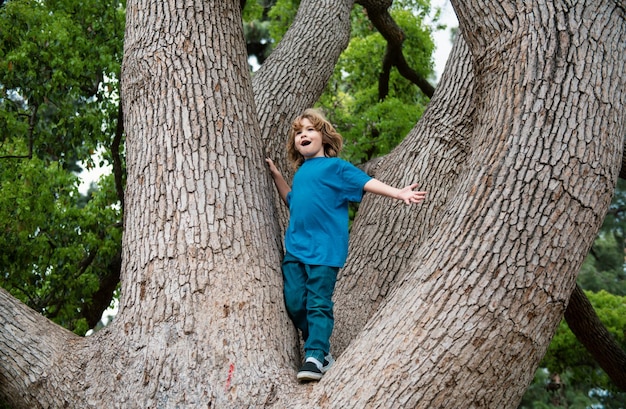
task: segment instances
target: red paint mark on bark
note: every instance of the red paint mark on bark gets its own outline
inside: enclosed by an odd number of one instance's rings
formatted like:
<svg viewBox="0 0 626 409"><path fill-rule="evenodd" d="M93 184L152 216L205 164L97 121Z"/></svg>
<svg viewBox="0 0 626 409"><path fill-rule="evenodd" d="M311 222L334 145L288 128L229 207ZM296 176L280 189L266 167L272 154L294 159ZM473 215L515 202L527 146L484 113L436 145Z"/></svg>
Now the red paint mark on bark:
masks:
<svg viewBox="0 0 626 409"><path fill-rule="evenodd" d="M226 393L230 389L232 377L233 377L235 367L234 363L231 363L229 369L227 380L226 379L225 391Z"/></svg>

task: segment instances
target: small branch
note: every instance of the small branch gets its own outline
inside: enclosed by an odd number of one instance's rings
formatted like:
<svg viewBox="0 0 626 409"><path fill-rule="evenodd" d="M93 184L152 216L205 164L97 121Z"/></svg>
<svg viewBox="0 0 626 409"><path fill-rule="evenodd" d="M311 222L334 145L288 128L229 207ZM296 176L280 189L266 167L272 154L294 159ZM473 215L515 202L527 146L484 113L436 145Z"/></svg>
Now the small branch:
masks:
<svg viewBox="0 0 626 409"><path fill-rule="evenodd" d="M123 119L123 111L122 104L120 101L118 109L118 116L115 136L111 146L111 151L113 163L113 169L116 191L117 197L120 202L122 213L124 209L124 193L123 174L124 172L119 148L121 144L122 138L124 132Z"/></svg>
<svg viewBox="0 0 626 409"><path fill-rule="evenodd" d="M100 320L105 310L109 307L115 291L120 281L120 275L122 262L121 259L121 250L108 262L104 277L99 277L99 289L92 295L91 303L82 305L81 310L83 311L83 315L87 320L89 328L94 328Z"/></svg>
<svg viewBox="0 0 626 409"><path fill-rule="evenodd" d="M32 151L30 154L26 155L12 155L0 156L0 159L31 159L32 157Z"/></svg>
<svg viewBox="0 0 626 409"><path fill-rule="evenodd" d="M378 93L379 93L378 97L379 101L383 101L387 97L389 90L389 85L391 70L393 66L393 60L391 48L388 43L386 50L385 55L383 59L382 68L381 72L379 76Z"/></svg>

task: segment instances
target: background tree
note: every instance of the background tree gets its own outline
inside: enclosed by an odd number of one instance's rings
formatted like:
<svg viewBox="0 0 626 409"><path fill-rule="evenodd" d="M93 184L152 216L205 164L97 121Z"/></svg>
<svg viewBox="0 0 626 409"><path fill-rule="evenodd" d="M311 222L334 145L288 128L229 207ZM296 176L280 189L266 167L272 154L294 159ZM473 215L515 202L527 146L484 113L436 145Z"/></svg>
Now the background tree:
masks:
<svg viewBox="0 0 626 409"><path fill-rule="evenodd" d="M103 312L110 304L119 280L121 264L121 227L123 170L122 141L118 83L122 51L124 20L124 1L89 2L12 0L0 7L0 172L0 199L3 203L0 213L0 241L3 251L0 261L0 284L32 308L69 329L81 335L99 322ZM95 167L94 154L98 149L104 152L103 162L112 163L117 171L85 196L79 194L77 172Z"/></svg>
<svg viewBox="0 0 626 409"><path fill-rule="evenodd" d="M592 247L580 273L579 280L580 285L587 290L597 292L604 290L616 295L622 296L626 295L626 273L624 267L626 245L625 241L626 225L626 181L619 179L613 200L598 236Z"/></svg>
<svg viewBox="0 0 626 409"><path fill-rule="evenodd" d="M567 45L593 50L599 44L610 49L607 55L623 56L623 17L613 4L584 4L576 9L547 9L559 21L581 24L536 26L506 3L456 5L466 42L458 42L444 80L421 121L375 171L392 183L421 174L435 198L417 218L403 208L385 209L386 220L377 218L382 207L366 198L354 226L351 262L356 267L373 258L362 251L378 233L377 221L385 220L391 242L387 268L376 262L366 281L355 268L345 270L344 279L358 296L382 280L381 291L354 311L352 322L367 322L363 331L339 322L341 356L336 367L318 386L306 388L291 383L298 343L281 307L277 268L280 250L279 227L272 221L268 178L254 178L263 172L264 148L278 145L278 136L293 114L317 100L347 39L349 3L302 3L293 25L249 85L237 5L204 3L193 13L180 14L159 3L146 16L147 4L129 4L123 97L128 135L129 175L121 314L114 325L82 341L39 319L1 291L0 320L12 331L0 332L0 338L17 349L1 372L5 394L17 402L98 405L99 400L147 406L201 405L341 405L385 404L475 406L501 406L519 400L561 316L581 262L604 215L615 178L624 127L620 109L623 87L620 77L592 64L623 66L623 61L568 59ZM576 97L586 97L577 105L568 101L572 72L601 76L603 81L576 82ZM483 45L494 32L502 39L532 38L537 42L505 41L495 58ZM583 15L607 17L590 38L575 36L588 22ZM527 51L547 53L515 72L510 61L529 61ZM520 34L539 34L525 38L505 29L488 31L514 18ZM590 120L568 139L560 133L581 118ZM38 379L25 396L12 379ZM540 110L533 84L555 104ZM561 162L541 158L547 153L576 152ZM609 95L590 91L596 83L608 84ZM557 28L577 38L573 44L554 34ZM32 320L37 323L39 346L35 349ZM511 94L520 98L504 103L497 99ZM604 125L591 139L595 120ZM201 35L220 26L220 36ZM402 237L404 231L417 231L416 237ZM258 112L251 112L252 89ZM499 144L489 137L501 130ZM551 116L568 107L566 116ZM518 78L524 78L524 87L516 88ZM80 393L67 387L79 383Z"/></svg>

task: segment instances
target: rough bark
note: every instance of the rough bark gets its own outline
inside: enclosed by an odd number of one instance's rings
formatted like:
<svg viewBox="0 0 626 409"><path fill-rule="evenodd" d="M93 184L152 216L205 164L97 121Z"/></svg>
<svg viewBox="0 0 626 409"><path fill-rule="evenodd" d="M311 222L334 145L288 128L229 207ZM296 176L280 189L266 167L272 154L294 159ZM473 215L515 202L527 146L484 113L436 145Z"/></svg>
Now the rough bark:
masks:
<svg viewBox="0 0 626 409"><path fill-rule="evenodd" d="M168 3L140 0L128 2L124 67L122 73L128 171L122 277L121 311L113 325L82 340L31 312L0 290L0 389L15 407L349 407L515 407L532 376L564 311L577 272L606 211L621 161L622 136L626 134L624 104L626 43L623 11L614 2L534 3L531 10L498 1L456 4L465 45L457 44L455 54L462 59L443 77L442 92L421 123L377 170L377 177L398 186L417 179L431 191L431 200L419 209L390 204L383 198L366 197L353 229L352 252L338 295L341 299L372 291L353 311L360 324L337 331L347 334L337 363L318 385L297 385L293 379L299 360L295 333L284 312L280 275L281 233L276 222L273 187L265 168L263 134L277 150L284 140L284 124L311 102L340 48L326 36L344 32L350 2L303 2L302 7L317 19L297 18L316 61L303 61L301 69L289 56L298 55L285 46L255 83L256 101L266 104L257 113L247 70L238 1ZM382 227L388 247L378 246L373 258L365 250ZM350 266L368 266L367 259L378 263L368 277ZM328 61L320 49L333 44Z"/></svg>
<svg viewBox="0 0 626 409"><path fill-rule="evenodd" d="M179 405L222 407L251 404L290 383L287 371L297 359L297 348L286 344L293 332L282 305L279 249L272 238L278 234L271 213L271 195L264 167L260 135L249 75L238 2L187 2L181 12L179 6L137 0L128 9L123 78L128 174L126 198L123 287L118 325L124 328L125 344L143 351L144 359L129 366L129 373L137 375L125 381L150 391L139 406L156 407L161 401L172 407ZM152 21L142 11L148 7L164 8L151 13ZM163 347L172 352L163 355Z"/></svg>
<svg viewBox="0 0 626 409"><path fill-rule="evenodd" d="M468 127L471 153L429 239L406 260L402 251L379 254L389 266L383 274L365 275L347 293L364 301L350 303L357 312L345 318L348 323L370 306L360 293L374 293L370 304L377 301L377 286L386 285L389 269L403 275L392 281L386 296L364 328L342 354L335 371L325 379L329 385L343 383L345 393L326 391L332 406L356 407L386 398L413 407L515 407L543 355L574 286L576 274L607 209L620 165L624 115L620 110L624 100L624 15L614 2L578 3L572 9L563 3L538 4L533 10L517 9L511 3L466 2L460 5L460 32L468 40L474 74L475 109L473 129ZM409 226L406 217L387 218L384 225L376 222L381 211L365 199L358 218L365 218L352 243L351 250L378 245L363 229L371 228L397 232ZM369 359L368 378L356 373L359 369L342 363ZM410 182L398 171L393 183ZM353 259L344 274L355 269ZM429 173L428 184L438 176Z"/></svg>
<svg viewBox="0 0 626 409"><path fill-rule="evenodd" d="M427 201L418 207L409 208L390 202L388 198L366 196L351 230L351 243L347 265L340 273L335 292L336 296L335 313L337 321L332 346L338 356L360 331L370 317L388 295L395 284L402 281L407 262L415 257L422 241L428 237L428 232L436 226L462 171L470 150L470 137L473 127L473 113L474 79L470 64L471 56L463 38L458 38L454 45L438 88L421 120L402 143L368 172L379 179L394 185L402 186L415 182L420 184L420 188L429 191Z"/></svg>
<svg viewBox="0 0 626 409"><path fill-rule="evenodd" d="M3 397L16 407L32 408L41 407L40 402L45 402L46 407L66 407L65 394L71 391L66 382L71 379L72 355L68 355L75 343L80 341L79 337L46 319L40 314L20 303L5 290L0 287L0 344L1 358L0 382ZM56 366L63 367L64 371L57 371Z"/></svg>

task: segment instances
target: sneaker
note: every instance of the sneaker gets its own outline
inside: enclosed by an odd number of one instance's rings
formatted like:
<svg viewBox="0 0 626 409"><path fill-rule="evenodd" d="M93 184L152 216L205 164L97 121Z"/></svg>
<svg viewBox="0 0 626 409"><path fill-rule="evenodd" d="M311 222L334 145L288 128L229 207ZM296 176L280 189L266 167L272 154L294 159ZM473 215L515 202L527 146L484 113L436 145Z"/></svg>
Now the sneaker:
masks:
<svg viewBox="0 0 626 409"><path fill-rule="evenodd" d="M323 374L327 372L334 363L335 361L331 354L329 352L329 354L325 356L324 361L322 365L322 368L320 369Z"/></svg>
<svg viewBox="0 0 626 409"><path fill-rule="evenodd" d="M297 377L298 380L303 382L308 381L318 381L322 378L323 374L322 370L315 364L317 363L310 361L312 360L307 360L298 372Z"/></svg>

